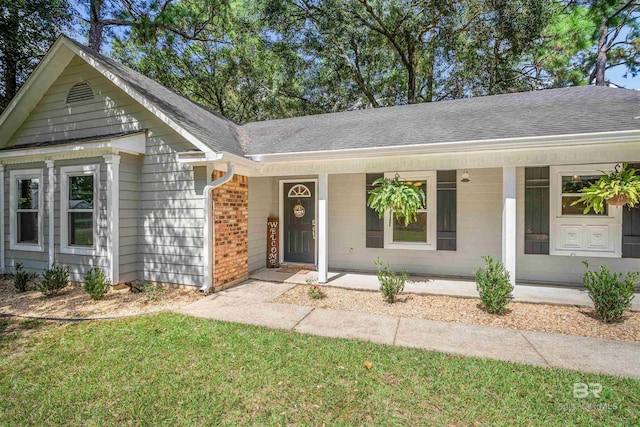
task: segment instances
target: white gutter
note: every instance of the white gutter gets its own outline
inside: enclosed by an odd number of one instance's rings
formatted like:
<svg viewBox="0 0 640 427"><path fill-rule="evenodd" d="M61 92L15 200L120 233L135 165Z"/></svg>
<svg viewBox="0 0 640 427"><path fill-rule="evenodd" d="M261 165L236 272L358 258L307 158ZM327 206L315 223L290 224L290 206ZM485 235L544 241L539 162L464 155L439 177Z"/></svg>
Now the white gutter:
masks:
<svg viewBox="0 0 640 427"><path fill-rule="evenodd" d="M300 160L305 161L340 159L371 157L386 157L390 155L415 154L428 154L485 150L534 148L566 146L579 146L591 144L636 142L640 142L640 130L630 130L626 131L600 132L594 133L574 134L508 138L445 142L437 143L371 147L362 148L282 153L248 155L247 157L257 162L284 162Z"/></svg>
<svg viewBox="0 0 640 427"><path fill-rule="evenodd" d="M204 229L205 233L204 238L204 252L205 256L204 263L204 285L198 290L207 293L212 285L213 278L214 252L214 241L213 198L213 190L218 187L226 183L232 179L235 173L235 167L234 163L229 161L227 164L227 171L225 175L213 181L209 184L205 186L203 193L204 203Z"/></svg>

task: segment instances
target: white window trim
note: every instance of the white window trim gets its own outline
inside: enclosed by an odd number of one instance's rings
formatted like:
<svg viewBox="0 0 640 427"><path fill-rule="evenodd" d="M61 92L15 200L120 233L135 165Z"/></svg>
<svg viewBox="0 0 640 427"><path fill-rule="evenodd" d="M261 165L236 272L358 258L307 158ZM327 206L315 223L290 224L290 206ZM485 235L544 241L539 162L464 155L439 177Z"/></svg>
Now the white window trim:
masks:
<svg viewBox="0 0 640 427"><path fill-rule="evenodd" d="M622 254L622 206L608 206L608 215L562 215L562 177L572 175L600 175L615 168L616 164L590 164L588 165L574 165L554 166L550 167L550 255L571 256L579 256L621 258ZM593 227L607 227L608 249L585 249L587 234L583 233L583 243L581 248L563 248L561 238L563 227L579 227L583 230Z"/></svg>
<svg viewBox="0 0 640 427"><path fill-rule="evenodd" d="M100 207L99 182L100 182L99 173L99 164L94 164L90 165L60 167L60 252L65 254L86 255L96 255L98 246L98 223ZM70 246L68 240L68 215L69 211L68 206L68 185L69 177L78 176L83 175L94 175L94 195L93 218L93 247Z"/></svg>
<svg viewBox="0 0 640 427"><path fill-rule="evenodd" d="M43 169L25 169L21 170L10 170L10 177L10 249L21 251L44 252L43 214L44 210L43 204L44 200ZM17 243L17 204L18 200L17 193L17 179L34 178L39 179L38 202L38 244Z"/></svg>
<svg viewBox="0 0 640 427"><path fill-rule="evenodd" d="M437 171L417 171L417 172L393 172L385 173L385 178L394 178L397 173L399 174L401 180L412 181L426 181L426 186L425 190L426 196L426 209L420 210L422 212L427 212L427 243L393 242L393 225L390 223L391 215L390 211L385 212L384 219L384 249L390 249L413 250L437 250L437 240L436 236L437 230Z"/></svg>

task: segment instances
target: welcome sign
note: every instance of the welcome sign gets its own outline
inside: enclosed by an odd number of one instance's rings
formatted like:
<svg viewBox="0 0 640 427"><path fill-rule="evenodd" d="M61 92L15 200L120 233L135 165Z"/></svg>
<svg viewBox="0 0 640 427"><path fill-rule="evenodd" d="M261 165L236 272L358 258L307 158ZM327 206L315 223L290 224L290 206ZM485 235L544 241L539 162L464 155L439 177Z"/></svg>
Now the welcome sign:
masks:
<svg viewBox="0 0 640 427"><path fill-rule="evenodd" d="M268 218L267 225L267 268L279 268L279 218Z"/></svg>

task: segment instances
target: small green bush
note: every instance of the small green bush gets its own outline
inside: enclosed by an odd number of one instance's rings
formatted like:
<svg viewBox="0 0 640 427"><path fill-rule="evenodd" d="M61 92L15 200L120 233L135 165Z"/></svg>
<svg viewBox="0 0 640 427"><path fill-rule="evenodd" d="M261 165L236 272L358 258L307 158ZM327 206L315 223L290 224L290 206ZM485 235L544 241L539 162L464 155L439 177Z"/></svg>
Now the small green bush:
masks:
<svg viewBox="0 0 640 427"><path fill-rule="evenodd" d="M623 273L611 273L606 266L601 266L598 272L590 271L588 262L582 261L586 268L583 278L584 283L590 298L594 304L596 316L600 320L605 323L611 323L620 321L625 312L630 309L632 301L634 297L635 287L638 282L640 273L636 272L630 272L626 273L626 277L622 279Z"/></svg>
<svg viewBox="0 0 640 427"><path fill-rule="evenodd" d="M69 270L67 266L54 266L45 271L41 281L37 283L36 288L46 296L49 297L56 295L59 291L68 285L69 279Z"/></svg>
<svg viewBox="0 0 640 427"><path fill-rule="evenodd" d="M482 258L485 262L485 267L477 270L475 274L477 288L481 301L482 308L489 313L494 314L504 314L506 310L506 306L513 298L513 286L510 282L509 272L504 267L501 261L495 261L491 256L486 256Z"/></svg>
<svg viewBox="0 0 640 427"><path fill-rule="evenodd" d="M158 300L160 296L164 293L164 287L160 284L154 284L146 280L142 286L142 290L144 293L147 301L154 301Z"/></svg>
<svg viewBox="0 0 640 427"><path fill-rule="evenodd" d="M83 290L89 294L92 299L96 300L100 300L104 298L109 289L111 285L110 281L105 276L103 270L99 267L93 267L88 271L84 277L85 282L83 288Z"/></svg>
<svg viewBox="0 0 640 427"><path fill-rule="evenodd" d="M408 275L408 273L404 268L399 274L392 271L388 262L385 266L379 258L373 263L378 267L377 275L380 285L380 289L386 301L390 303L396 302L398 294L403 291Z"/></svg>
<svg viewBox="0 0 640 427"><path fill-rule="evenodd" d="M30 285L37 277L37 273L29 273L23 270L22 263L16 263L15 269L14 280L14 284L16 291L20 293L28 290Z"/></svg>

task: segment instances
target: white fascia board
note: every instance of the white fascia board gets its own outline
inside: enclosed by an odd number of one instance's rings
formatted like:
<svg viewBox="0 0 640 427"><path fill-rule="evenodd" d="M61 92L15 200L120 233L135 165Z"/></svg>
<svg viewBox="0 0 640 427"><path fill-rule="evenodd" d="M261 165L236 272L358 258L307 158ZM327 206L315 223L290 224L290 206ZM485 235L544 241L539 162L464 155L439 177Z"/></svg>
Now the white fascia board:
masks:
<svg viewBox="0 0 640 427"><path fill-rule="evenodd" d="M27 148L12 150L0 151L0 161L7 160L16 160L23 157L28 157L36 162L38 157L42 157L42 160L55 159L57 155L62 155L66 158L72 157L74 153L80 153L104 150L119 152L123 152L136 155L145 153L146 145L146 131L135 133L135 134L113 138L97 140L78 144L72 142L68 144L64 144L46 147L31 148Z"/></svg>
<svg viewBox="0 0 640 427"><path fill-rule="evenodd" d="M232 162L237 165L252 170L259 170L262 165L258 162L247 158L223 151L224 152L212 153L207 153L199 151L189 151L185 152L181 152L177 153L177 159L179 163L195 166L204 166L213 163L222 161L227 162Z"/></svg>
<svg viewBox="0 0 640 427"><path fill-rule="evenodd" d="M392 146L333 150L250 155L246 156L254 161L264 163L275 162L343 159L368 157L366 158L383 157L391 155L414 154L431 154L468 151L557 147L609 143L632 142L640 142L640 130L634 130L594 133L558 135L479 140Z"/></svg>

